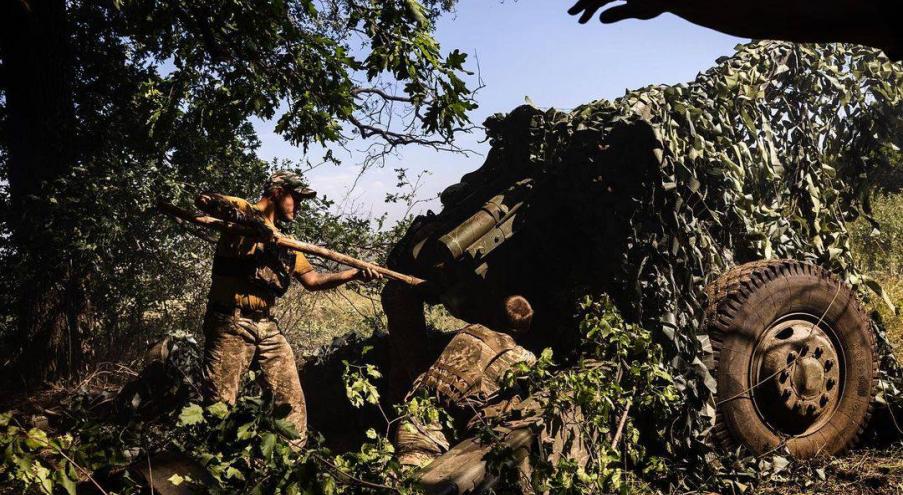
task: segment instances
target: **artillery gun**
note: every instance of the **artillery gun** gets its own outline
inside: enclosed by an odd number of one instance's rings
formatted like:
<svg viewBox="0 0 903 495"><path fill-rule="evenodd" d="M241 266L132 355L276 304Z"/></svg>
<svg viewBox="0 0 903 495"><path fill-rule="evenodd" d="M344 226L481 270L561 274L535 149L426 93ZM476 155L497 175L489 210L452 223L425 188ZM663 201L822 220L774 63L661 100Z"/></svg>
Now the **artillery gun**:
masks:
<svg viewBox="0 0 903 495"><path fill-rule="evenodd" d="M389 267L431 281L419 289L390 281L383 292L383 303L389 322L393 382L399 390L406 390L419 372L427 368L433 357L418 352L427 347L423 304L441 304L460 319L511 334L520 345L534 352L550 346L565 357L575 344L574 303L581 294L603 292L611 296L627 319L669 334L695 325L712 345L702 357L717 385L713 441L725 447L744 446L758 454L785 446L797 458L843 452L859 439L871 414L876 387L878 361L874 331L852 290L825 270L809 262L786 260L755 261L736 219L712 214L705 186L694 179L670 182L661 179L668 162L667 144L645 117L623 118L612 112L608 129L572 129L564 147L548 129L569 124L559 113L526 106L486 122L493 146L484 165L441 193L442 211L418 217L389 256ZM492 482L482 458L489 449L470 438L434 461L423 473L423 484L431 494L475 493ZM675 262L692 265L655 279L649 272L656 259L685 249L710 250L719 255ZM706 297L684 315L651 309L669 307L668 301L704 291ZM526 299L533 311L529 330L518 326L507 302L514 297ZM678 222L665 213L677 209L698 220L699 237L692 232L675 233ZM530 448L528 435L515 431L506 434L516 452ZM720 242L715 248L689 243ZM679 280L673 273L692 273Z"/></svg>

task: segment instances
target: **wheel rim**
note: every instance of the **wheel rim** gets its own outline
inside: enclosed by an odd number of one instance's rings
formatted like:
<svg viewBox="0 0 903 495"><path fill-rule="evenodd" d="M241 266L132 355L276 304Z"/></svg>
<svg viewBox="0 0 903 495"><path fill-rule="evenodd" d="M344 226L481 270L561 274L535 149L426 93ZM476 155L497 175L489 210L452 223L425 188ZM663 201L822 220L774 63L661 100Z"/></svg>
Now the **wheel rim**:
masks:
<svg viewBox="0 0 903 495"><path fill-rule="evenodd" d="M842 374L844 357L833 330L818 318L808 314L794 314L777 321L768 328L759 339L754 350L750 364L750 377L753 388L752 398L757 411L765 423L776 433L793 436L804 436L819 429L831 419L842 397L843 391Z"/></svg>

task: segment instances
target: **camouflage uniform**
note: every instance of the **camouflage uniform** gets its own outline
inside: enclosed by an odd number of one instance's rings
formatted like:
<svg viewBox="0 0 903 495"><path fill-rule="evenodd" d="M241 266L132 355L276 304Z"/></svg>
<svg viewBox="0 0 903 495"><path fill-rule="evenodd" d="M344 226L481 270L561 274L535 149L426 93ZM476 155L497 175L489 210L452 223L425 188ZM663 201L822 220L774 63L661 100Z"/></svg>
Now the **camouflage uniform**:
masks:
<svg viewBox="0 0 903 495"><path fill-rule="evenodd" d="M262 372L262 384L272 392L275 404L291 406L287 419L300 434L302 444L306 436L306 405L293 352L270 312L277 298L284 294L292 280L314 269L301 253L295 253L256 238L227 233L222 235L217 245L207 311L203 328L206 340L204 358L204 392L207 400L234 404L240 388L242 375L254 361ZM209 212L224 219L246 223L251 221L260 227L278 231L255 206L240 198L218 195L207 195L207 202L200 206ZM265 193L274 187L282 187L303 198L315 194L301 184L300 178L290 173L280 172L272 176L265 187Z"/></svg>
<svg viewBox="0 0 903 495"><path fill-rule="evenodd" d="M510 479L516 486L507 486L515 493L532 494L533 460L531 452L554 465L567 458L582 467L589 463L593 445L599 439L595 428L587 427L579 406L564 407L551 417L544 415L549 398L543 393L527 396L516 389L501 393L501 378L517 363L535 364L534 354L517 345L512 336L491 330L481 325L471 325L457 333L430 368L416 379L409 395L427 393L437 398L440 404L463 428L463 436L472 435L480 426L492 429L499 444L510 448L516 479ZM479 488L488 477L488 459L495 443L484 443L476 436L451 446L439 421L425 423L412 417L402 421L394 438L401 464L428 467L420 472L420 485L429 488L428 493L468 493Z"/></svg>
<svg viewBox="0 0 903 495"><path fill-rule="evenodd" d="M275 404L289 404L291 409L286 419L294 426L303 439L306 435L307 425L306 404L293 352L285 337L281 332L276 321L270 318L255 319L241 316L240 312L227 314L217 311L208 311L204 324L204 333L206 340L204 360L205 396L210 400L234 404L241 386L241 377L255 359L263 376L263 383L272 392Z"/></svg>
<svg viewBox="0 0 903 495"><path fill-rule="evenodd" d="M438 398L441 405L454 416L465 419L468 430L487 418L497 416L518 405L519 397L499 397L502 376L517 363L524 362L531 364L536 360L534 355L520 346L508 335L493 331L481 325L472 325L463 329L451 340L435 363L415 381L410 396L425 391ZM400 461L409 465L422 465L449 450L449 444L439 423L424 424L412 418L401 422L396 433L396 443Z"/></svg>

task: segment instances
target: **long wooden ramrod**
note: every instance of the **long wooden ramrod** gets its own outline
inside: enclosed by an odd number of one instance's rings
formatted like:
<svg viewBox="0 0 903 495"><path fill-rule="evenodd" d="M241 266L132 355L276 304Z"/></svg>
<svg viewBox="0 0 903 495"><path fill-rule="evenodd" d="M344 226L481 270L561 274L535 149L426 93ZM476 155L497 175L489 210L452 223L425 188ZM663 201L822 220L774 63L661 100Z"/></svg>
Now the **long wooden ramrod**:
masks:
<svg viewBox="0 0 903 495"><path fill-rule="evenodd" d="M274 238L278 246L283 246L289 249L316 256L358 269L368 269L377 272L390 279L416 286L423 284L425 280L405 274L371 263L316 245L299 241L288 237L276 235ZM159 202L157 206L160 211L175 218L198 225L212 228L221 232L226 232L249 236L259 236L255 230L244 225L192 212L167 203Z"/></svg>

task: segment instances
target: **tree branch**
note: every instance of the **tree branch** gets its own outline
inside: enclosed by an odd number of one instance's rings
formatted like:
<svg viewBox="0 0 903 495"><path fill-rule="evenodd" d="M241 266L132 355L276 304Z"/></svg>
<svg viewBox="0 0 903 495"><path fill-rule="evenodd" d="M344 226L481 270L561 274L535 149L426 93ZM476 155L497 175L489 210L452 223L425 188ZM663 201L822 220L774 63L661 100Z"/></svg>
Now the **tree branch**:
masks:
<svg viewBox="0 0 903 495"><path fill-rule="evenodd" d="M366 94L375 94L386 100L407 103L413 103L414 101L412 98L392 95L381 89L372 87L359 87L351 90L351 94L356 97Z"/></svg>

